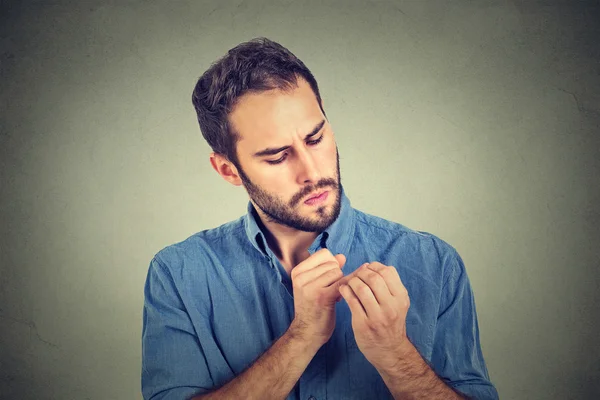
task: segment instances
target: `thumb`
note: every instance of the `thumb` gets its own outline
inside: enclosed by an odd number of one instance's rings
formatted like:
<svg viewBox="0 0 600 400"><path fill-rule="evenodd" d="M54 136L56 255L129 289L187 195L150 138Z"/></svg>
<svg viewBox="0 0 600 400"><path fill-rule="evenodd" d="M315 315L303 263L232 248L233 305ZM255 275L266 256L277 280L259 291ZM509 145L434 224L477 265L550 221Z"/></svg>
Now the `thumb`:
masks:
<svg viewBox="0 0 600 400"><path fill-rule="evenodd" d="M344 254L338 254L334 256L339 264L340 268L343 268L346 262L346 258Z"/></svg>

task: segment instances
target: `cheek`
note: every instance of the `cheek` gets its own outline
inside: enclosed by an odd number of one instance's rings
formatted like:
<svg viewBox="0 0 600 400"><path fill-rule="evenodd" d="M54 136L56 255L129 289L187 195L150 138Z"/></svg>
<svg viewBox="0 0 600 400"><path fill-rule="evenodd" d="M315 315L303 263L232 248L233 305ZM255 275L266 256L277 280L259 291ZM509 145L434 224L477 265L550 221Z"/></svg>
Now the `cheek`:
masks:
<svg viewBox="0 0 600 400"><path fill-rule="evenodd" d="M337 161L337 151L336 144L333 140L332 142L328 147L326 152L325 152L327 160L326 161L332 170L336 169Z"/></svg>

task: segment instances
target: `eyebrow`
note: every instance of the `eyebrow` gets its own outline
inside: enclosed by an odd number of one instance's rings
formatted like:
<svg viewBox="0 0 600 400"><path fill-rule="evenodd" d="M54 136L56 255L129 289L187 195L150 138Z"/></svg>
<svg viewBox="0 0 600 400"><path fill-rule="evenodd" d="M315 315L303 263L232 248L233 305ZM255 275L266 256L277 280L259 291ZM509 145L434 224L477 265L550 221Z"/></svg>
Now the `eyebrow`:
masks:
<svg viewBox="0 0 600 400"><path fill-rule="evenodd" d="M262 157L267 156L274 155L291 147L292 146L285 146L278 148L267 148L263 150L256 152L252 157ZM323 120L314 127L310 133L305 136L305 140L310 138L316 135L321 129L325 123L325 120Z"/></svg>

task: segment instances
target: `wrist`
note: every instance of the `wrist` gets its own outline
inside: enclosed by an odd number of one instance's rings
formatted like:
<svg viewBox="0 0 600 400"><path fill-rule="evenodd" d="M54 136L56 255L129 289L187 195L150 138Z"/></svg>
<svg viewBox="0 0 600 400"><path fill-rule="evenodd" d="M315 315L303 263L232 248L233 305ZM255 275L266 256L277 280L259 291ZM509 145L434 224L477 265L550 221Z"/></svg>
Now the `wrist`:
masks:
<svg viewBox="0 0 600 400"><path fill-rule="evenodd" d="M307 325L301 321L294 319L290 325L288 329L287 333L290 339L302 344L308 352L314 350L315 354L319 349L328 339L321 338L317 335L310 332Z"/></svg>
<svg viewBox="0 0 600 400"><path fill-rule="evenodd" d="M376 366L376 368L382 377L389 379L395 379L402 378L406 376L418 376L425 375L429 369L416 348L407 338L395 353L394 362L386 365Z"/></svg>

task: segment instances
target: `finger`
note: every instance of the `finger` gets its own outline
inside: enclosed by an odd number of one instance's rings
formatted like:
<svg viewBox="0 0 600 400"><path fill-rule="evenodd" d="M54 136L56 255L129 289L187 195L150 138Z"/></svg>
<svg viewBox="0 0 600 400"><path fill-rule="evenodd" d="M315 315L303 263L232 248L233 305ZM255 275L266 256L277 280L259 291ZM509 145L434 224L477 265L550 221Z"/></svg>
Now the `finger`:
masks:
<svg viewBox="0 0 600 400"><path fill-rule="evenodd" d="M343 268L347 260L345 255L340 253L340 254L335 255L334 258L338 261L340 268Z"/></svg>
<svg viewBox="0 0 600 400"><path fill-rule="evenodd" d="M363 306L351 287L347 285L344 285L339 288L340 293L346 301L352 313L353 317L364 319L367 317L366 312Z"/></svg>
<svg viewBox="0 0 600 400"><path fill-rule="evenodd" d="M369 269L373 270L382 276L387 285L388 289L392 296L403 296L406 289L401 280L398 272L396 268L392 266L386 266L378 262L374 262L369 265Z"/></svg>
<svg viewBox="0 0 600 400"><path fill-rule="evenodd" d="M347 282L359 273L359 272L367 267L368 263L365 263L358 268L350 274L346 276L342 276L338 281L333 283L332 286L334 286L335 290L339 292L339 288L343 285L349 283Z"/></svg>
<svg viewBox="0 0 600 400"><path fill-rule="evenodd" d="M338 266L334 265L335 266L329 266L326 270L318 268L324 272L313 280L306 284L314 285L320 288L324 288L328 287L338 281L343 277L343 273Z"/></svg>
<svg viewBox="0 0 600 400"><path fill-rule="evenodd" d="M361 270L367 267L369 263L364 263L354 271L348 275L345 276L339 281L338 286L349 283L348 282L348 281L358 274Z"/></svg>
<svg viewBox="0 0 600 400"><path fill-rule="evenodd" d="M366 268L359 272L358 276L371 290L377 302L380 307L391 304L393 300L393 297L383 276L379 273L373 270L371 264Z"/></svg>
<svg viewBox="0 0 600 400"><path fill-rule="evenodd" d="M312 269L307 270L299 274L296 274L292 280L296 286L303 286L309 284L330 271L338 271L338 280L340 275L344 276L343 275L336 261L330 261L322 264Z"/></svg>
<svg viewBox="0 0 600 400"><path fill-rule="evenodd" d="M358 276L356 276L349 281L348 284L352 289L354 293L358 298L364 309L367 317L374 319L380 319L382 311L379 304L376 299L370 287Z"/></svg>
<svg viewBox="0 0 600 400"><path fill-rule="evenodd" d="M324 248L316 252L300 263L292 269L291 278L294 279L296 275L303 273L329 261L338 262L331 252L326 248Z"/></svg>
<svg viewBox="0 0 600 400"><path fill-rule="evenodd" d="M294 279L293 283L294 293L298 290L309 296L318 296L328 303L333 301L337 297L338 293L336 289L338 287L331 285L342 277L343 273L336 262L329 262L316 268L305 272L299 275ZM309 279L314 277L315 278L309 281Z"/></svg>
<svg viewBox="0 0 600 400"><path fill-rule="evenodd" d="M331 300L335 299L337 303L341 299L339 289L337 283L343 275L343 273L340 268L335 267L335 268L325 273L310 284L314 284L316 287L321 288L322 292L327 299Z"/></svg>

